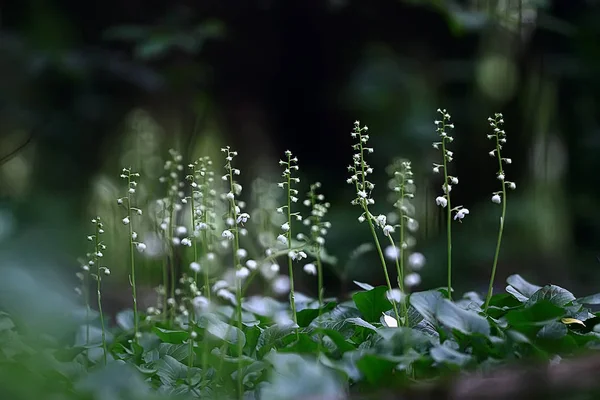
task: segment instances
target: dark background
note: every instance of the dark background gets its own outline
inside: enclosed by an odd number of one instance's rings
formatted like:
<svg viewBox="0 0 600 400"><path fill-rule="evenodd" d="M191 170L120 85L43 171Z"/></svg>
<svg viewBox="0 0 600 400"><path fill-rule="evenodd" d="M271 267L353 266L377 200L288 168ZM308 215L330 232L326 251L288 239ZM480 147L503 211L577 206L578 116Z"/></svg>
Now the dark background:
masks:
<svg viewBox="0 0 600 400"><path fill-rule="evenodd" d="M447 108L456 126L454 174L461 178L452 202L472 209L464 224L455 224L454 259L457 290L484 290L493 256L500 209L488 200L499 187L495 175L497 165L489 156L487 117L502 111L509 142L502 153L514 161L506 170L518 189L509 193L504 245L499 268L498 289L510 273L521 273L537 283L555 283L581 291L580 295L599 290L600 200L600 134L598 121L600 84L600 5L595 1L421 1L379 0L143 1L139 0L91 2L30 0L4 2L0 9L0 158L7 154L0 167L0 263L37 269L58 280L60 270L70 275L77 270L76 256L84 254L90 218L101 210L115 210L114 225L120 220L114 202L121 187L117 177L123 165L141 170L147 181L156 181L169 147L179 148L187 161L205 153L217 155L218 147L227 144L240 151L239 163L248 198L251 180L259 176L278 180L277 158L289 147L299 158L303 182L320 180L332 205L329 250L340 262L327 271L331 293L346 291L352 279L382 283L369 255L348 269L348 253L369 239L368 228L357 223L358 210L349 205L353 189L345 184L352 143L349 133L356 118L369 126L375 152L370 161L376 170L377 213L391 210L385 202L386 166L397 156L411 158L416 173L421 227L417 248L428 257L422 287L444 285L445 236L434 200L440 191L440 178L431 174L431 163L439 159L434 151L436 108ZM111 269L126 271L126 258L114 250Z"/></svg>

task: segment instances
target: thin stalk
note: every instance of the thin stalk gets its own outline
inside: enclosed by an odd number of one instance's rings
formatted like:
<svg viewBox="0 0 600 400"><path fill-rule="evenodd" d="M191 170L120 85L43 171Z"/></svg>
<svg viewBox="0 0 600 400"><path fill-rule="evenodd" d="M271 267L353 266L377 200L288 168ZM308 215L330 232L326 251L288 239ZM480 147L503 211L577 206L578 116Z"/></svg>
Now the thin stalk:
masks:
<svg viewBox="0 0 600 400"><path fill-rule="evenodd" d="M506 212L506 184L504 180L502 182L502 210L496 247L493 263L490 279L488 290L484 307L484 312L488 313L487 312L492 295L493 291L493 286L495 278L503 233L505 216ZM497 135L496 137L496 149L498 156L499 165L501 174L503 170L502 165L502 160L500 152L500 144Z"/></svg>
<svg viewBox="0 0 600 400"><path fill-rule="evenodd" d="M170 275L169 290L169 295L170 299L175 299L175 269L174 250L173 246L174 232L175 202L175 196L171 196L170 203L169 211L170 215L169 224L169 240L170 238L169 252L170 266L169 271ZM175 308L171 305L169 315L169 320L172 326L174 322L175 314Z"/></svg>
<svg viewBox="0 0 600 400"><path fill-rule="evenodd" d="M400 290L402 294L404 294L403 267L399 261L399 258L402 257L402 250L400 250L400 257L396 257L395 263L398 275L398 285ZM402 309L402 314L404 318L404 323L408 325L408 312L406 304L403 300L400 302ZM390 234L388 237L391 245L395 248L396 248L394 241ZM395 303L392 299L391 303ZM402 242L401 243L401 249L402 247Z"/></svg>
<svg viewBox="0 0 600 400"><path fill-rule="evenodd" d="M288 230L287 234L288 240L288 251L292 252L291 251L292 247L292 224L291 201L291 170L291 153L288 153L287 158L287 164L289 169L289 173L287 175L287 216ZM290 303L292 311L293 322L297 325L297 317L295 301L294 281L293 270L293 261L289 255L287 256L288 263L288 269L290 285ZM296 335L299 339L299 333L296 329Z"/></svg>
<svg viewBox="0 0 600 400"><path fill-rule="evenodd" d="M448 189L448 180L447 163L446 150L445 143L447 138L443 137L441 142L442 146L443 163L444 175L445 180L444 180L447 202L447 270L447 283L448 297L451 301L452 295L452 249L451 226L452 219L451 214L451 203L450 192Z"/></svg>
<svg viewBox="0 0 600 400"><path fill-rule="evenodd" d="M131 188L131 171L128 174L128 196L127 194L128 202L129 236L130 257L131 267L130 281L132 288L133 305L134 321L134 342L138 343L137 342L138 338L139 326L138 314L137 297L136 287L135 266L135 260L133 238L133 220L132 216L131 207L132 197L129 188Z"/></svg>
<svg viewBox="0 0 600 400"><path fill-rule="evenodd" d="M104 365L108 364L107 363L107 354L106 333L103 313L101 297L101 272L99 263L97 263L97 299L99 315L101 326L102 334L101 332L102 340L102 344L104 353L103 356ZM100 229L98 223L96 225L95 244L95 248L98 253L100 244L99 241Z"/></svg>

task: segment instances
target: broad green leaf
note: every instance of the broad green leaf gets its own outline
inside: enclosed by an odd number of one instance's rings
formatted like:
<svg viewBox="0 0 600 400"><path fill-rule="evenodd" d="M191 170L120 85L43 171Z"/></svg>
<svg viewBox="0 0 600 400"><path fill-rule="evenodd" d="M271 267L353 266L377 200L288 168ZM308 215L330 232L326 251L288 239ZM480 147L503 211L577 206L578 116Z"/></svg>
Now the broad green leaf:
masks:
<svg viewBox="0 0 600 400"><path fill-rule="evenodd" d="M447 299L443 299L438 305L436 317L442 324L449 328L457 330L465 334L481 334L485 336L490 336L490 327L487 319L481 316L476 312L462 309Z"/></svg>
<svg viewBox="0 0 600 400"><path fill-rule="evenodd" d="M553 321L543 326L541 330L537 334L537 338L550 339L559 339L565 336L568 332L568 328L563 324L557 321Z"/></svg>
<svg viewBox="0 0 600 400"><path fill-rule="evenodd" d="M392 305L386 298L387 287L383 286L380 286L368 291L355 293L352 297L352 299L366 321L371 322L378 322L381 314L391 309Z"/></svg>
<svg viewBox="0 0 600 400"><path fill-rule="evenodd" d="M472 360L472 356L462 353L447 346L439 345L432 348L430 352L431 356L436 362L441 363L456 365L460 367L464 367Z"/></svg>
<svg viewBox="0 0 600 400"><path fill-rule="evenodd" d="M346 340L342 334L336 330L328 329L322 329L318 328L313 332L317 333L321 333L328 337L335 345L338 351L342 353L349 351L355 350L357 348Z"/></svg>
<svg viewBox="0 0 600 400"><path fill-rule="evenodd" d="M315 328L330 329L340 332L346 339L352 336L355 331L355 325L348 322L348 318L358 317L362 316L360 312L357 308L342 306L341 305L336 307L331 311L314 320L309 327Z"/></svg>
<svg viewBox="0 0 600 400"><path fill-rule="evenodd" d="M153 330L158 337L163 341L167 343L180 344L187 340L189 336L189 332L185 331L171 330L166 329L157 327L154 327Z"/></svg>
<svg viewBox="0 0 600 400"><path fill-rule="evenodd" d="M373 331L376 331L377 329L376 327L360 318L356 317L354 318L348 318L347 320L348 322L353 324L359 326L369 329Z"/></svg>
<svg viewBox="0 0 600 400"><path fill-rule="evenodd" d="M240 341L242 348L245 344L245 334L237 328L224 322L215 315L207 313L200 316L197 322L198 326L204 329L213 336L230 344L236 344Z"/></svg>
<svg viewBox="0 0 600 400"><path fill-rule="evenodd" d="M438 303L440 303L443 298L443 296L439 291L435 290L428 291L418 292L411 294L409 300L411 305L428 321L435 324L436 322L436 311L438 307Z"/></svg>
<svg viewBox="0 0 600 400"><path fill-rule="evenodd" d="M316 341L311 338L311 336L305 333L300 333L297 340L291 345L281 349L279 349L279 353L286 353L309 354L318 354L319 349L319 345Z"/></svg>
<svg viewBox="0 0 600 400"><path fill-rule="evenodd" d="M530 306L541 300L546 300L555 305L559 307L564 307L575 300L574 295L570 292L558 286L552 285L547 285L540 289L530 296L529 300L527 301L526 306Z"/></svg>
<svg viewBox="0 0 600 400"><path fill-rule="evenodd" d="M516 292L513 291L511 294L515 295L519 301L523 302L533 295L536 291L540 289L541 287L528 282L519 275L515 274L508 277L507 282ZM510 292L508 286L506 290Z"/></svg>
<svg viewBox="0 0 600 400"><path fill-rule="evenodd" d="M577 299L577 302L581 304L596 305L600 304L600 293L599 293L591 295L580 298Z"/></svg>
<svg viewBox="0 0 600 400"><path fill-rule="evenodd" d="M310 325L313 320L319 316L319 314L323 314L332 310L336 306L336 302L329 302L323 306L319 311L319 309L307 308L302 310L297 313L297 322L300 327L306 327Z"/></svg>
<svg viewBox="0 0 600 400"><path fill-rule="evenodd" d="M357 361L356 366L370 384L375 385L379 385L388 380L401 360L399 357L380 355L372 354L366 354Z"/></svg>
<svg viewBox="0 0 600 400"><path fill-rule="evenodd" d="M161 382L166 385L172 386L179 380L186 379L187 375L187 366L178 361L170 356L167 355L162 358L156 361L151 365L157 370L157 374L160 378Z"/></svg>
<svg viewBox="0 0 600 400"><path fill-rule="evenodd" d="M281 347L283 343L282 339L290 334L296 330L290 326L273 325L265 329L260 335L258 339L256 347L257 353L258 358L260 359L266 355L271 349Z"/></svg>
<svg viewBox="0 0 600 400"><path fill-rule="evenodd" d="M261 400L304 399L316 398L329 399L336 399L340 397L340 393L345 393L347 384L344 382L329 369L311 359L305 359L297 354L285 354L272 352L265 358L273 367L273 371L271 374L270 383L266 383L261 390Z"/></svg>

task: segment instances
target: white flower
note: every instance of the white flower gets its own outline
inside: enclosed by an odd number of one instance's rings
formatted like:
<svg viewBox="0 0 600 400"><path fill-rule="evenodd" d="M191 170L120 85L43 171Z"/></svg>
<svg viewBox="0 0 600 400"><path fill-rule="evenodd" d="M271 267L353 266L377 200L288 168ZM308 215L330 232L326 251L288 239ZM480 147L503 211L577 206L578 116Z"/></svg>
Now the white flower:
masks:
<svg viewBox="0 0 600 400"><path fill-rule="evenodd" d="M226 194L226 198L230 200L233 200L235 196L234 195L232 192L230 192Z"/></svg>
<svg viewBox="0 0 600 400"><path fill-rule="evenodd" d="M506 164L510 164L512 163L512 159L508 158L505 158L504 161Z"/></svg>
<svg viewBox="0 0 600 400"><path fill-rule="evenodd" d="M236 277L239 279L244 279L248 277L250 273L250 271L249 269L245 267L240 267L236 272Z"/></svg>
<svg viewBox="0 0 600 400"><path fill-rule="evenodd" d="M286 245L288 244L288 240L287 239L284 235L280 234L279 236L278 234L277 241L278 241L284 245Z"/></svg>
<svg viewBox="0 0 600 400"><path fill-rule="evenodd" d="M110 275L111 271L107 268L105 268L104 271L105 275L108 275L106 276Z"/></svg>
<svg viewBox="0 0 600 400"><path fill-rule="evenodd" d="M239 248L236 253L239 258L242 259L246 258L248 254L246 250L242 248Z"/></svg>
<svg viewBox="0 0 600 400"><path fill-rule="evenodd" d="M367 194L366 191L358 191L357 194L360 198L367 198Z"/></svg>
<svg viewBox="0 0 600 400"><path fill-rule="evenodd" d="M433 172L435 173L439 173L439 168L438 166L434 166L433 168Z"/></svg>
<svg viewBox="0 0 600 400"><path fill-rule="evenodd" d="M406 275L404 281L406 286L409 287L413 287L419 285L421 282L421 277L418 273L414 272Z"/></svg>
<svg viewBox="0 0 600 400"><path fill-rule="evenodd" d="M419 270L423 268L426 262L426 260L423 254L418 252L413 252L408 258L408 263L412 270Z"/></svg>
<svg viewBox="0 0 600 400"><path fill-rule="evenodd" d="M445 185L442 185L443 192L447 194L452 191L452 186L448 184L443 184Z"/></svg>
<svg viewBox="0 0 600 400"><path fill-rule="evenodd" d="M193 262L190 264L190 268L192 271L197 273L200 272L201 268L200 264L197 262Z"/></svg>
<svg viewBox="0 0 600 400"><path fill-rule="evenodd" d="M135 232L132 232L132 240L136 240L138 236L137 232L133 231Z"/></svg>
<svg viewBox="0 0 600 400"><path fill-rule="evenodd" d="M234 238L234 234L229 230L224 230L222 233L222 237L228 240L233 240Z"/></svg>
<svg viewBox="0 0 600 400"><path fill-rule="evenodd" d="M317 274L317 270L316 266L312 263L307 263L309 264L305 264L303 268L304 272L310 275L315 275Z"/></svg>
<svg viewBox="0 0 600 400"><path fill-rule="evenodd" d="M404 297L402 292L397 288L395 288L390 291L389 289L386 293L386 298L391 302L393 302L400 303Z"/></svg>
<svg viewBox="0 0 600 400"><path fill-rule="evenodd" d="M456 213L454 220L461 220L465 217L464 216L470 213L468 209L464 208L460 208Z"/></svg>
<svg viewBox="0 0 600 400"><path fill-rule="evenodd" d="M442 196L438 196L436 199L436 204L443 207L443 208L446 207L447 203L447 199L446 198Z"/></svg>
<svg viewBox="0 0 600 400"><path fill-rule="evenodd" d="M451 183L456 185L459 182L457 177L452 177L451 179Z"/></svg>
<svg viewBox="0 0 600 400"><path fill-rule="evenodd" d="M284 223L281 227L281 229L285 232L289 231L290 227L289 223L285 222L287 223Z"/></svg>
<svg viewBox="0 0 600 400"><path fill-rule="evenodd" d="M181 240L181 244L185 246L191 247L192 245L192 243L190 239L189 238L185 238Z"/></svg>
<svg viewBox="0 0 600 400"><path fill-rule="evenodd" d="M496 194L494 195L493 195L491 199L492 201L493 202L499 204L501 203L501 199L500 195Z"/></svg>
<svg viewBox="0 0 600 400"><path fill-rule="evenodd" d="M514 182L510 182L508 186L509 186L509 188L513 190L516 189L516 184Z"/></svg>
<svg viewBox="0 0 600 400"><path fill-rule="evenodd" d="M398 327L398 323L396 319L388 315L383 314L384 324L388 327L394 328Z"/></svg>
<svg viewBox="0 0 600 400"><path fill-rule="evenodd" d="M286 276L279 276L273 281L272 286L272 288L275 293L279 295L285 294L289 293L290 289L290 282L288 277Z"/></svg>
<svg viewBox="0 0 600 400"><path fill-rule="evenodd" d="M250 217L251 216L247 213L241 213L237 218L237 223L246 223Z"/></svg>
<svg viewBox="0 0 600 400"><path fill-rule="evenodd" d="M122 223L125 225L128 225L130 222L129 217L126 217L122 219Z"/></svg>
<svg viewBox="0 0 600 400"><path fill-rule="evenodd" d="M358 217L359 224L360 223L361 223L365 221L365 217L362 215Z"/></svg>
<svg viewBox="0 0 600 400"><path fill-rule="evenodd" d="M501 180L502 181L503 181L505 177L504 174L498 174L497 177L497 179Z"/></svg>
<svg viewBox="0 0 600 400"><path fill-rule="evenodd" d="M385 225L383 228L383 232L385 236L388 236L395 231L394 227L390 225Z"/></svg>
<svg viewBox="0 0 600 400"><path fill-rule="evenodd" d="M201 309L205 309L209 304L208 300L206 297L202 296L196 296L192 301L194 308Z"/></svg>
<svg viewBox="0 0 600 400"><path fill-rule="evenodd" d="M176 229L176 234L180 236L186 235L187 233L187 228L184 226L178 226Z"/></svg>
<svg viewBox="0 0 600 400"><path fill-rule="evenodd" d="M279 264L275 263L273 263L272 265L271 263L270 270L273 272L279 272L280 268Z"/></svg>
<svg viewBox="0 0 600 400"><path fill-rule="evenodd" d="M258 264L255 260L250 259L246 261L246 266L251 270L255 270L257 268Z"/></svg>
<svg viewBox="0 0 600 400"><path fill-rule="evenodd" d="M136 244L136 249L137 247L138 251L142 252L147 248L146 244L140 242Z"/></svg>
<svg viewBox="0 0 600 400"><path fill-rule="evenodd" d="M381 214L382 215L377 216L376 219L379 225L383 227L384 226L385 226L387 220L386 216Z"/></svg>
<svg viewBox="0 0 600 400"><path fill-rule="evenodd" d="M395 246L390 245L385 248L385 257L391 260L395 260L399 257L400 253L400 250Z"/></svg>

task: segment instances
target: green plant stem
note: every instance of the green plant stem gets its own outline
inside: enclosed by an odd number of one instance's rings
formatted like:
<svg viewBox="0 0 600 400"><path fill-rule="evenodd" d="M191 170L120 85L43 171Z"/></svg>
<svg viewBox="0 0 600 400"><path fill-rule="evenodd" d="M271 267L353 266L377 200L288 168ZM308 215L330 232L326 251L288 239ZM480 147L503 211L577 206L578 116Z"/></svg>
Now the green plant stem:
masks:
<svg viewBox="0 0 600 400"><path fill-rule="evenodd" d="M384 255L372 221L372 217L370 213L366 204L362 206L367 216L367 221L369 225L371 232L375 242L377 251L379 255L380 260L383 270L387 285L391 293L392 287ZM393 300L391 303L394 311L398 326L401 326L401 321L396 304Z"/></svg>
<svg viewBox="0 0 600 400"><path fill-rule="evenodd" d="M129 239L131 270L130 281L132 288L133 305L134 321L134 341L136 344L138 339L139 325L138 311L137 300L136 284L135 269L135 260L133 238L133 222L131 208L131 204L132 198L129 189L131 186L131 173L129 173L128 182L128 202L129 234Z"/></svg>
<svg viewBox="0 0 600 400"><path fill-rule="evenodd" d="M175 195L170 200L170 204L169 211L170 215L169 222L169 237L170 241L169 248L169 258L170 262L169 269L170 278L169 289L169 295L170 299L175 299L175 269L174 250L173 246L174 232L175 203ZM175 307L171 306L169 309L169 319L171 326L174 322L175 316Z"/></svg>
<svg viewBox="0 0 600 400"><path fill-rule="evenodd" d="M487 312L492 295L494 282L496 273L500 250L503 233L505 216L506 214L506 184L503 179L502 184L502 211L499 228L497 241L493 263L488 290L484 307L484 312L487 313ZM498 156L500 170L500 173L503 173L502 162L500 151L500 144L498 140L498 136L496 136L496 149Z"/></svg>
<svg viewBox="0 0 600 400"><path fill-rule="evenodd" d="M398 275L398 285L400 290L403 296L405 293L404 289L403 274L403 267L399 261L399 258L402 257L402 250L399 255L401 257L396 257L395 263ZM407 307L405 301L401 300L400 304L402 308L402 315L404 319L402 325L408 324L408 312ZM391 245L396 248L393 238L389 235L388 237ZM395 303L392 299L390 302ZM401 248L403 242L401 240Z"/></svg>
<svg viewBox="0 0 600 400"><path fill-rule="evenodd" d="M99 262L97 264L97 297L98 309L101 326L101 335L103 350L103 357L104 365L108 364L107 363L107 352L108 354L106 339L106 332L103 313L101 297L101 274ZM99 251L100 244L99 241L99 227L97 223L96 225L95 245L96 253Z"/></svg>
<svg viewBox="0 0 600 400"><path fill-rule="evenodd" d="M291 201L291 154L288 152L287 159L287 164L289 171L287 175L287 216L288 230L287 234L288 242L288 251L291 252L292 248L292 224ZM297 325L297 315L295 301L294 279L293 268L293 261L288 253L287 259L288 261L288 269L290 285L290 303L292 311L292 316L294 324ZM296 331L296 336L299 340L299 333L297 328Z"/></svg>
<svg viewBox="0 0 600 400"><path fill-rule="evenodd" d="M451 212L451 205L450 190L448 190L449 185L448 182L447 161L445 143L447 137L443 137L442 140L443 167L444 169L444 185L446 194L447 202L447 271L447 281L448 299L452 300L452 249L451 226L452 219Z"/></svg>

